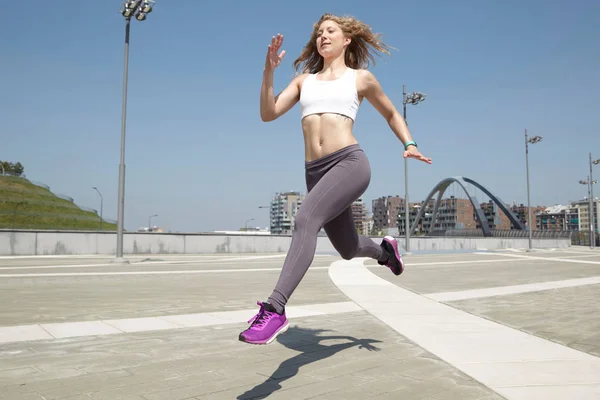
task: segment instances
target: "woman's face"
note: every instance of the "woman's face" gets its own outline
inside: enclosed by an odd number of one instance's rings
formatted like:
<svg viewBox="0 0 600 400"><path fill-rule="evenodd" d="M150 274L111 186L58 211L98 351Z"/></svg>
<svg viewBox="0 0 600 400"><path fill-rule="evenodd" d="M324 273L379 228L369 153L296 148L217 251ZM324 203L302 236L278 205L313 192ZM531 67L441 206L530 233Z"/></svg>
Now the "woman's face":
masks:
<svg viewBox="0 0 600 400"><path fill-rule="evenodd" d="M325 58L334 58L339 56L343 52L346 45L350 43L350 38L345 37L343 32L339 25L333 21L329 20L325 20L318 28L316 42L317 49L320 55Z"/></svg>

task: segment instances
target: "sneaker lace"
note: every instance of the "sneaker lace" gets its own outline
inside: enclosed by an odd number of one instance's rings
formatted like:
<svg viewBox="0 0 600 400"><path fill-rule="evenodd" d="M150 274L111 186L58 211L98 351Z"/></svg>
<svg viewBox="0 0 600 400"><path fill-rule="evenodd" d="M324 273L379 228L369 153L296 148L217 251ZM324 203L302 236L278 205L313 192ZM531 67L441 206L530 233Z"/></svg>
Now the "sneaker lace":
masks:
<svg viewBox="0 0 600 400"><path fill-rule="evenodd" d="M260 305L260 309L258 313L249 320L248 319L248 323L252 324L253 326L257 326L262 327L268 321L270 313L267 311L262 303L258 302L257 304Z"/></svg>

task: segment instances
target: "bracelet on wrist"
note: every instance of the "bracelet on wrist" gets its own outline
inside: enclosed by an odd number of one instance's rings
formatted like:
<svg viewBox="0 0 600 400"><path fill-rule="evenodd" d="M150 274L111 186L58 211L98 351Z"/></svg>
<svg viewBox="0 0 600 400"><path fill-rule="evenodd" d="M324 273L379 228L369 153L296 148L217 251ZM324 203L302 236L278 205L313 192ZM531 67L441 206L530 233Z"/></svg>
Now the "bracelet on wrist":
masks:
<svg viewBox="0 0 600 400"><path fill-rule="evenodd" d="M418 147L416 142L414 141L409 141L404 144L404 147L405 151L408 147L408 146L412 145L416 147Z"/></svg>

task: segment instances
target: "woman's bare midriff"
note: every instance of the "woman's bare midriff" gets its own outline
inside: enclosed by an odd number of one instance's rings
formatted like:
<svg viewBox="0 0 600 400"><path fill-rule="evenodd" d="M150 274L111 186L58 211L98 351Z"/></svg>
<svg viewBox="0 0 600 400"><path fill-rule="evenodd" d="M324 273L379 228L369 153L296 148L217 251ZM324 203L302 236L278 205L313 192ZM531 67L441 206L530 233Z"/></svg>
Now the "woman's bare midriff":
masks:
<svg viewBox="0 0 600 400"><path fill-rule="evenodd" d="M358 143L352 132L353 122L351 118L338 114L325 113L306 116L302 121L302 125L305 147L305 161L312 161L330 154L345 147Z"/></svg>

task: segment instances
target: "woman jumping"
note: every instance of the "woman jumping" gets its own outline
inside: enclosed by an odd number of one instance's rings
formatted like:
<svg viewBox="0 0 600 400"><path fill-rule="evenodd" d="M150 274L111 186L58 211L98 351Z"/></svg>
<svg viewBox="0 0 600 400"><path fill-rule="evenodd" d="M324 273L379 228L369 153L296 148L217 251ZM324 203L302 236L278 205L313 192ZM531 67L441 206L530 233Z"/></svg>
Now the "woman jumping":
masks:
<svg viewBox="0 0 600 400"><path fill-rule="evenodd" d="M288 111L299 101L301 112L301 121L305 145L305 171L307 194L296 216L290 249L285 259L279 279L267 303L257 302L261 309L249 322L251 327L239 334L239 340L254 344L269 344L277 335L286 331L289 323L285 313L285 305L311 265L316 249L318 232L323 228L335 248L344 259L349 260L355 257L369 257L388 267L396 275L400 275L404 268L396 240L387 235L379 246L368 237L356 234L351 206L368 188L371 176L369 161L352 133L352 129L360 103L366 98L387 121L391 129L404 146L404 158L413 158L431 164L431 159L421 155L407 128L405 121L389 99L372 73L365 69L373 59L369 47L381 52L390 53L377 34L373 34L369 26L351 17L340 17L325 13L314 26L310 40L294 63L296 70L302 65L302 72L278 96L273 95L274 68L279 67L286 50L279 52L284 37L279 34L273 38L267 52L260 97L260 114L263 121L273 121Z"/></svg>

